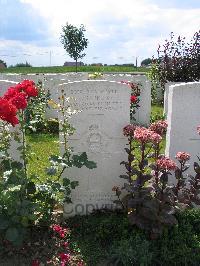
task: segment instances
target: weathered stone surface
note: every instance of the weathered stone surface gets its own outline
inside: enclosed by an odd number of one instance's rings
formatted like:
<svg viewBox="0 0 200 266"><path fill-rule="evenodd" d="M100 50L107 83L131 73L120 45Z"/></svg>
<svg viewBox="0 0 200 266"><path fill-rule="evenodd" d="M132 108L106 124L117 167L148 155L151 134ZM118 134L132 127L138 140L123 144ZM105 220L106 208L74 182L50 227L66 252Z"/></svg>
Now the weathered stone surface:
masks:
<svg viewBox="0 0 200 266"><path fill-rule="evenodd" d="M122 130L125 125L129 124L130 120L130 112L129 108L130 94L130 88L126 85L120 83L105 81L99 81L87 80L80 82L73 82L61 85L60 88L64 89L67 96L73 96L76 100L73 108L83 111L72 116L71 121L72 125L76 128L76 133L69 138L69 143L74 149L74 153L87 152L89 160L94 160L97 164L97 168L90 170L84 167L80 169L76 168L67 169L64 175L68 176L75 180L79 180L79 185L72 193L72 198L73 204L65 204L65 216L77 214L85 214L92 211L93 209L110 208L114 207L113 200L117 198L112 190L112 186L122 186L124 181L118 177L126 171L120 162L127 159L126 154L124 150L127 140L122 134Z"/></svg>
<svg viewBox="0 0 200 266"><path fill-rule="evenodd" d="M197 126L200 125L200 82L191 82L189 83L173 85L169 86L168 103L168 114L167 119L168 123L168 127L166 139L166 149L165 153L172 159L175 159L176 152L183 151L191 154L191 159L189 162L191 165L190 170L187 171L187 173L193 173L193 163L198 160L196 155L200 156L200 137L197 132Z"/></svg>

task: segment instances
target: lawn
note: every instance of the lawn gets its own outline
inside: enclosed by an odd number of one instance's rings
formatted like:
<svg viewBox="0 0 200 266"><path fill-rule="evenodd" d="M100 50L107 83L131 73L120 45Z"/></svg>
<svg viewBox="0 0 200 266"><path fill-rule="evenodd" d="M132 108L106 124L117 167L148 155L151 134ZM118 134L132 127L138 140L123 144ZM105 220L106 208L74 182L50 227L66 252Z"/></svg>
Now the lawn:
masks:
<svg viewBox="0 0 200 266"><path fill-rule="evenodd" d="M40 176L45 182L45 169L49 166L49 162L48 160L49 156L55 154L59 154L59 140L58 135L54 134L35 134L37 133L28 135L27 140L31 147L32 154L31 155L31 159L29 162L29 172L30 174L34 174Z"/></svg>
<svg viewBox="0 0 200 266"><path fill-rule="evenodd" d="M20 73L24 74L31 73L59 73L76 72L76 68L74 67L52 66L54 67L16 67L10 68L0 69L0 73ZM78 72L102 72L100 73L109 72L148 72L149 70L148 68L144 68L140 67L137 68L120 66L99 66L101 67L95 66L80 66L82 67L78 67Z"/></svg>

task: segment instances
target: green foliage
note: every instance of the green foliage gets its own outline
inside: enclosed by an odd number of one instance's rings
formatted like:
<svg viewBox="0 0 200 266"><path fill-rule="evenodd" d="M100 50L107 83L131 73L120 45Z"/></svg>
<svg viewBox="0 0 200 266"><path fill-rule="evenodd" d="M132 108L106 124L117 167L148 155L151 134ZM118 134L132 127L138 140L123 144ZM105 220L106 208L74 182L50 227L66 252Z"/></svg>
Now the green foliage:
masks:
<svg viewBox="0 0 200 266"><path fill-rule="evenodd" d="M163 107L160 105L152 105L152 107L150 119L150 123L152 123L156 122L160 120L165 120L166 116L165 118L165 115L163 115Z"/></svg>
<svg viewBox="0 0 200 266"><path fill-rule="evenodd" d="M150 251L151 243L147 240L146 240L144 235L135 233L137 234L132 234L127 238L126 239L122 239L114 244L111 250L110 255L111 259L108 260L108 265L125 266L129 265L136 266L140 265L143 266L151 266L152 264L153 252Z"/></svg>
<svg viewBox="0 0 200 266"><path fill-rule="evenodd" d="M38 81L38 85L37 83L36 85L38 89L38 96L30 99L28 103L28 105L25 111L26 123L26 128L33 132L39 131L40 132L44 130L45 130L46 126L46 117L45 119L46 108L48 108L48 101L50 97L49 93L47 93L43 86L42 81Z"/></svg>
<svg viewBox="0 0 200 266"><path fill-rule="evenodd" d="M59 124L58 119L48 119L47 121L46 119L45 132L56 134L60 133L59 132Z"/></svg>
<svg viewBox="0 0 200 266"><path fill-rule="evenodd" d="M157 92L159 87L160 88L162 92L162 99L163 99L161 103L163 103L164 97L164 88L160 85L160 81L159 81L161 77L160 78L159 63L154 60L152 65L151 66L150 71L148 73L148 77L151 81L151 100L153 104L159 103Z"/></svg>
<svg viewBox="0 0 200 266"><path fill-rule="evenodd" d="M17 67L0 69L0 73L21 73L25 74L32 73L63 73L74 72L76 71L76 67L75 67L54 66L50 67L21 67L23 68ZM124 66L78 66L77 69L78 72L100 72L104 73L109 72L135 72L148 72L149 70L150 69L140 67L136 68Z"/></svg>
<svg viewBox="0 0 200 266"><path fill-rule="evenodd" d="M71 58L72 57L76 62L76 73L77 71L77 60L83 58L85 55L85 53L82 53L84 50L88 45L88 39L85 38L84 33L86 31L83 25L82 25L78 28L72 25L67 23L65 26L62 26L61 43L63 44L64 48Z"/></svg>
<svg viewBox="0 0 200 266"><path fill-rule="evenodd" d="M18 68L24 67L22 68L27 67L32 67L31 64L26 61L26 63L17 63L17 64L13 66L12 65L8 68L17 68L20 67Z"/></svg>
<svg viewBox="0 0 200 266"><path fill-rule="evenodd" d="M142 59L141 65L145 65L146 66L150 65L152 63L152 59L151 58L147 58L143 60Z"/></svg>
<svg viewBox="0 0 200 266"><path fill-rule="evenodd" d="M97 212L88 216L77 216L73 217L66 221L67 225L69 225L72 230L71 236L73 241L77 241L84 255L84 259L88 265L97 265L99 261L101 261L109 257L110 248L114 243L116 241L120 241L120 239L125 237L129 235L129 231L133 229L130 226L126 216L124 216L121 212L117 213L107 212Z"/></svg>
<svg viewBox="0 0 200 266"><path fill-rule="evenodd" d="M72 228L72 232L71 236L73 240L77 242L80 247L87 265L97 265L101 262L102 265L112 266L153 265L159 265L166 266L170 265L175 266L180 265L191 266L189 265L198 266L200 263L200 211L192 209L182 212L177 215L178 225L164 231L162 237L152 241L145 232L135 227L130 226L126 214L120 213L108 213L104 212L100 213L95 213L89 216L77 216L69 219L67 223Z"/></svg>
<svg viewBox="0 0 200 266"><path fill-rule="evenodd" d="M22 244L25 235L28 233L29 229L28 229L38 217L36 214L39 210L37 205L31 199L34 192L35 184L31 184L27 179L24 171L23 164L15 162L8 159L1 160L1 173L2 177L0 181L0 223L1 221L0 231L1 235L3 233L5 238L11 242L16 245Z"/></svg>

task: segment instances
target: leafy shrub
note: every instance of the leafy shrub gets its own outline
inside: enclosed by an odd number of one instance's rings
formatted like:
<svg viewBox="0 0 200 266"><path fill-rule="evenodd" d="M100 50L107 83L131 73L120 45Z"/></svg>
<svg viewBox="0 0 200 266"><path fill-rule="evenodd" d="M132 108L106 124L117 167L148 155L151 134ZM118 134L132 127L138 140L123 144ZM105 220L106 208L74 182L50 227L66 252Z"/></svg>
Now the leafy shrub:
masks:
<svg viewBox="0 0 200 266"><path fill-rule="evenodd" d="M118 187L113 188L118 198L116 202L122 205L126 208L127 206L130 223L137 226L142 229L149 232L152 239L157 237L162 234L164 228L176 225L178 222L174 214L186 208L195 206L194 204L200 205L200 199L199 195L200 189L200 167L198 163L194 163L195 176L187 180L184 175L189 167L186 163L190 158L190 155L184 152L177 152L176 157L179 162L180 166L178 167L175 162L161 154L160 153L160 143L167 127L166 121L158 121L158 122L151 124L149 128L137 127L134 125L129 125L124 128L124 135L128 137L129 143L129 148L124 148L128 154L128 161L123 161L122 163L126 169L126 174L119 177L127 180L122 189L125 189L128 194L126 197L128 204L124 204L119 198L122 190ZM174 172L176 183L173 185L168 185L169 175ZM200 127L198 127L198 131L200 132ZM139 154L135 151L139 150Z"/></svg>
<svg viewBox="0 0 200 266"><path fill-rule="evenodd" d="M145 266L152 265L152 260L153 254L151 250L151 243L147 240L146 240L144 235L133 232L128 238L124 239L122 239L114 244L112 247L110 256L112 257L109 260L107 265L125 266L130 265L134 266L143 265Z"/></svg>
<svg viewBox="0 0 200 266"><path fill-rule="evenodd" d="M109 266L120 266L145 265L166 266L170 265L175 266L180 265L191 266L189 265L198 266L200 263L200 209L191 209L175 214L179 224L171 228L165 228L161 237L157 239L153 240L143 231L129 224L126 214L121 212L107 212L95 213L88 216L78 216L71 218L66 222L72 229L72 237L79 245L85 260L88 265L98 265L98 263L103 261L102 265Z"/></svg>
<svg viewBox="0 0 200 266"><path fill-rule="evenodd" d="M141 67L142 65L146 66L150 65L152 63L152 59L151 58L147 58L141 61Z"/></svg>
<svg viewBox="0 0 200 266"><path fill-rule="evenodd" d="M171 33L170 40L166 40L163 46L158 46L158 59L152 59L152 66L148 74L148 76L152 82L152 86L151 90L152 94L152 99L153 103L158 102L157 93L157 88L160 88L162 95L162 99L164 99L164 94L165 84L168 82L185 82L200 81L200 30L194 34L194 35L190 42L186 42L185 38L180 36L175 41L175 37L173 33Z"/></svg>
<svg viewBox="0 0 200 266"><path fill-rule="evenodd" d="M38 92L38 93L37 97L31 98L29 100L27 108L25 109L26 127L32 132L41 132L45 131L46 125L46 119L45 115L46 113L46 109L48 106L48 101L50 97L49 93L46 93L41 80L39 80L37 84Z"/></svg>
<svg viewBox="0 0 200 266"><path fill-rule="evenodd" d="M167 39L163 47L159 46L158 51L158 60L154 60L154 65L152 69L154 73L154 78L160 82L163 87L166 82L185 82L196 81L200 80L200 31L197 31L189 43L186 42L184 37L179 36L175 41L174 39L174 35L175 34L171 33L171 37L169 41Z"/></svg>
<svg viewBox="0 0 200 266"><path fill-rule="evenodd" d="M31 158L31 151L26 142L27 119L25 115L25 110L33 101L30 99L38 96L38 91L33 81L26 80L13 87L9 88L5 94L0 99L0 103L3 108L0 109L1 129L0 156L0 225L0 232L3 238L11 242L16 245L20 245L28 234L31 227L37 224L50 225L52 218L52 214L56 206L60 205L64 202L71 202L70 192L78 185L78 181L71 181L69 177L65 176L61 178L66 168L74 166L80 168L84 166L90 169L95 168L96 164L88 159L86 152L79 154L71 154L71 150L68 146L67 139L69 135L73 134L74 130L68 123L68 118L70 115L67 111L70 107L63 90L60 98L59 111L63 117L60 123L62 129L63 139L63 145L64 151L62 156L55 155L51 155L49 159L50 167L45 169L46 179L44 184L40 177L33 174L29 174L28 169L28 163ZM17 150L23 163L15 162L9 154L9 141L14 137L19 143ZM16 134L9 134L8 127L9 123L13 126L17 125Z"/></svg>
<svg viewBox="0 0 200 266"><path fill-rule="evenodd" d="M56 133L58 134L59 132L59 124L58 119L48 119L46 122L46 130L45 128L46 132L57 134Z"/></svg>
<svg viewBox="0 0 200 266"><path fill-rule="evenodd" d="M160 84L160 80L159 63L155 60L153 60L153 65L152 63L151 68L147 75L148 75L148 77L151 81L151 98L152 104L161 103L162 105L164 98L164 86L163 88ZM161 99L159 99L157 93L158 93L158 89L160 89L162 94Z"/></svg>

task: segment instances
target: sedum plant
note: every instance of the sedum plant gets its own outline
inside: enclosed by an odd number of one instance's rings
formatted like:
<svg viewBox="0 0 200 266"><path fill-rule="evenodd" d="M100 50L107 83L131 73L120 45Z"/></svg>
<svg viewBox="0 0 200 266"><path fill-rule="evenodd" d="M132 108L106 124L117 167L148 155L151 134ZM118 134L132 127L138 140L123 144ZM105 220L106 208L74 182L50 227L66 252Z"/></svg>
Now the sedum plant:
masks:
<svg viewBox="0 0 200 266"><path fill-rule="evenodd" d="M126 205L119 197L121 193L121 188L117 187L113 189L116 193L118 200L127 210L130 223L150 232L151 238L156 238L162 233L164 228L168 226L172 226L177 224L176 213L186 208L195 206L193 204L200 204L199 191L200 193L200 167L198 163L193 164L196 175L194 177L190 176L189 180L186 178L185 173L189 166L185 163L189 160L190 155L184 152L177 153L176 157L179 162L180 166L179 166L172 160L161 154L161 141L167 127L167 123L164 121L159 121L150 125L149 128L140 127L133 125L127 125L123 130L124 134L128 139L129 147L125 149L128 155L128 161L123 161L122 163L126 169L126 174L119 176L126 180L122 189L127 192L126 201ZM169 185L169 177L173 174L175 180L175 184Z"/></svg>
<svg viewBox="0 0 200 266"><path fill-rule="evenodd" d="M1 125L0 156L0 240L4 239L11 242L16 245L21 245L32 227L38 224L48 225L52 220L52 215L56 206L64 202L70 202L70 192L78 185L78 181L71 181L63 171L68 168L74 166L79 168L85 166L91 169L96 167L95 162L89 161L85 152L76 155L71 153L71 150L67 143L68 134L72 134L74 129L68 124L68 118L71 114L69 105L66 110L65 101L65 95L63 94L58 105L62 118L62 132L64 136L63 146L64 151L62 156L53 155L49 157L50 165L49 169L45 169L46 175L45 183L40 177L29 173L28 166L31 155L31 149L26 142L26 131L27 127L25 111L32 98L38 98L38 91L33 81L25 80L14 87L9 88L5 94L0 99L0 121ZM18 144L16 151L20 156L20 162L16 161L12 158L13 146L10 145L13 137ZM15 131L11 128L15 128Z"/></svg>

